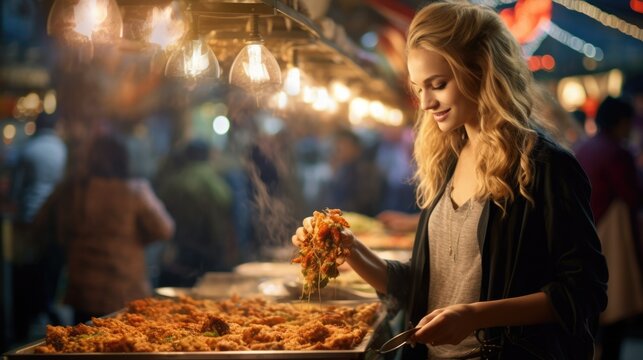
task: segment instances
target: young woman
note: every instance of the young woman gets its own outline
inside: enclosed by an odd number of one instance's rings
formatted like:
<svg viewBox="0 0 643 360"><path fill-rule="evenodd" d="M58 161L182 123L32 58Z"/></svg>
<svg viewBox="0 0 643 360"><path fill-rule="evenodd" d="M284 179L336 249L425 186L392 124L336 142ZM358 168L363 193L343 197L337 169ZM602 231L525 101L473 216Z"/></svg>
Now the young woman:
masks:
<svg viewBox="0 0 643 360"><path fill-rule="evenodd" d="M383 260L361 243L348 229L343 232L343 243L351 248L348 264L381 294L395 301L405 313L406 322L420 328L414 335L417 346L404 348L404 359L434 359L467 357L482 351L480 357L514 359L579 359L592 357L597 317L606 305L607 270L589 207L590 186L586 176L573 156L546 137L530 118L532 107L532 79L517 43L492 9L461 2L435 2L421 9L411 22L407 42L409 79L420 106L416 130L415 156L418 203L422 209L412 256L409 262ZM298 246L311 227L308 217L291 240Z"/></svg>

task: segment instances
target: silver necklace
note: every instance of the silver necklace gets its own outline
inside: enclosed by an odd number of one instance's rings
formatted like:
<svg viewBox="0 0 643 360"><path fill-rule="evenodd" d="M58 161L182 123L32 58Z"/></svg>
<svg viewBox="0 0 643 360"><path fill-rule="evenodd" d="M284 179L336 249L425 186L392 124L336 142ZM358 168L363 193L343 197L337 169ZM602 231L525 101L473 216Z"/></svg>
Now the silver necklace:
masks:
<svg viewBox="0 0 643 360"><path fill-rule="evenodd" d="M454 262L456 261L457 257L457 251L459 247L459 243L462 230L469 216L472 206L472 202L470 198L467 202L467 210L464 218L458 231L454 246L453 236L452 235L453 217L455 213L459 209L454 209L450 212L449 225L449 256L452 257ZM451 194L453 190L453 186L452 185L450 191L449 196L449 201L453 204L449 205L453 207L455 203L452 199Z"/></svg>

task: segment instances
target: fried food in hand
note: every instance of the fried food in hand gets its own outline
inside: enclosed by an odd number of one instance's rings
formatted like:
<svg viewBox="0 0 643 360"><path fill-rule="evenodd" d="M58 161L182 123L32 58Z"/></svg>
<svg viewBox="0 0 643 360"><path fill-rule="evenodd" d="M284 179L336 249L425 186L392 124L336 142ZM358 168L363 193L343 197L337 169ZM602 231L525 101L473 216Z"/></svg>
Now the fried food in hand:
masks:
<svg viewBox="0 0 643 360"><path fill-rule="evenodd" d="M327 209L322 212L314 211L311 221L312 231L307 233L299 248L298 256L293 259L292 262L301 264L302 272L304 279L303 292L302 297L309 297L314 291L319 291L327 285L330 279L335 278L339 275L338 267L350 254L350 249L342 244L342 237L341 233L344 228L350 227L349 223L342 217L342 211L338 209Z"/></svg>

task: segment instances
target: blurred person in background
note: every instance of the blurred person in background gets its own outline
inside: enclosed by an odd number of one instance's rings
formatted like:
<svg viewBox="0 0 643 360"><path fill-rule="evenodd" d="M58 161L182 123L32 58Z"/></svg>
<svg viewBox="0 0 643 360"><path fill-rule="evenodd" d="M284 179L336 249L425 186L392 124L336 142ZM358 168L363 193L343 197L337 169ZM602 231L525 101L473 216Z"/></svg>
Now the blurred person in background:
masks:
<svg viewBox="0 0 643 360"><path fill-rule="evenodd" d="M232 220L232 191L220 173L216 170L212 161L212 151L210 145L204 140L196 139L189 142L183 150L181 163L173 172L158 180L158 194L176 223L176 228L173 238L164 250L161 262L161 272L159 282L161 286L172 286L191 287L201 275L209 271L231 271L238 261L238 249Z"/></svg>
<svg viewBox="0 0 643 360"><path fill-rule="evenodd" d="M412 129L405 127L388 127L383 130L382 139L377 150L376 161L381 171L386 175L386 188L382 206L383 211L377 214L376 218L382 223L387 230L393 233L403 234L415 231L419 220L419 209L415 200L415 187L412 181L414 168L413 159L413 138Z"/></svg>
<svg viewBox="0 0 643 360"><path fill-rule="evenodd" d="M623 86L623 99L627 100L631 105L633 109L632 126L632 133L630 139L631 146L635 156L638 170L642 179L643 179L643 74L638 74L636 75L628 76Z"/></svg>
<svg viewBox="0 0 643 360"><path fill-rule="evenodd" d="M410 84L419 106L414 151L417 168L418 204L422 210L411 259L407 261L383 260L347 229L342 232L342 242L351 252L345 261L393 307L402 311L404 326L419 328L410 339L417 345L402 347L402 359L488 358L521 359L591 359L594 352L594 336L599 315L607 303L607 269L591 214L589 181L573 155L554 141L530 117L533 107L533 80L520 47L498 15L490 8L461 1L432 2L416 13L409 28L406 49ZM291 239L295 246L303 245L312 229L310 218L306 218Z"/></svg>
<svg viewBox="0 0 643 360"><path fill-rule="evenodd" d="M633 107L623 99L608 97L599 106L595 119L598 130L596 135L583 143L576 149L576 156L586 172L592 186L591 205L610 273L608 285L608 294L609 302L606 310L601 316L601 329L602 359L619 359L621 346L628 328L636 317L643 315L643 280L637 246L639 231L637 224L637 217L641 204L641 193L634 157L627 147L632 127Z"/></svg>
<svg viewBox="0 0 643 360"><path fill-rule="evenodd" d="M332 171L330 166L326 160L326 153L319 135L318 134L305 136L300 138L295 145L297 162L297 175L302 189L302 193L305 203L305 214L309 214L316 210L327 206L323 197L322 191L332 175Z"/></svg>
<svg viewBox="0 0 643 360"><path fill-rule="evenodd" d="M362 143L358 135L349 129L340 129L334 133L332 140L332 153L329 161L332 169L332 175L324 191L327 207L338 208L348 212L354 212L373 217L381 210L383 197L385 189L385 177L373 160L367 156Z"/></svg>
<svg viewBox="0 0 643 360"><path fill-rule="evenodd" d="M536 122L541 126L561 145L570 150L586 137L584 129L574 117L561 106L553 93L542 84L536 84L535 89L534 100L535 100L533 117Z"/></svg>
<svg viewBox="0 0 643 360"><path fill-rule="evenodd" d="M574 120L580 128L584 131L586 135L585 128L587 120L587 115L583 110L579 109L576 110L572 112L571 111L571 115ZM583 141L586 137L587 136L583 137L585 138L579 140L576 144L577 145Z"/></svg>
<svg viewBox="0 0 643 360"><path fill-rule="evenodd" d="M35 222L39 231L53 234L66 250L68 281L65 290L65 302L73 308L75 323L85 322L94 317L102 316L123 308L129 301L151 295L151 288L146 271L144 251L146 245L159 240L169 240L174 232L174 222L146 180L129 178L128 152L122 141L111 135L101 135L94 139L88 153L87 176L69 178L58 185L39 212Z"/></svg>
<svg viewBox="0 0 643 360"><path fill-rule="evenodd" d="M14 336L16 342L22 342L28 339L30 325L41 312L47 312L52 323L61 323L53 308L57 279L62 265L58 247L47 239L47 234L36 236L33 231L33 223L35 215L50 194L63 177L67 158L67 149L56 130L57 117L42 112L36 119L36 132L19 149L17 164L11 180L11 192L16 212L13 224L12 255L12 293Z"/></svg>
<svg viewBox="0 0 643 360"><path fill-rule="evenodd" d="M412 183L414 166L412 158L413 156L413 147L412 149L413 138L412 129L406 126L395 127L391 126L383 127L380 128L381 138L378 144L375 159L377 165L384 175L386 181L384 195L382 201L382 208L385 209L410 213L419 212L415 200L415 188Z"/></svg>

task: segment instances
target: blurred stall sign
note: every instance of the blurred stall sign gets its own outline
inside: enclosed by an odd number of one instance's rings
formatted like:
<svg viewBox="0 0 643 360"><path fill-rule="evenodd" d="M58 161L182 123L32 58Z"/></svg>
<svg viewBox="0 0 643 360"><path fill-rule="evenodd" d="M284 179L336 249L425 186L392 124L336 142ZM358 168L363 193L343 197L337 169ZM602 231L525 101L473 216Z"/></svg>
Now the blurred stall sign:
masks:
<svg viewBox="0 0 643 360"><path fill-rule="evenodd" d="M0 83L4 84L4 87L10 88L43 89L50 87L51 79L48 69L44 67L14 64L12 65L5 65L0 70Z"/></svg>

